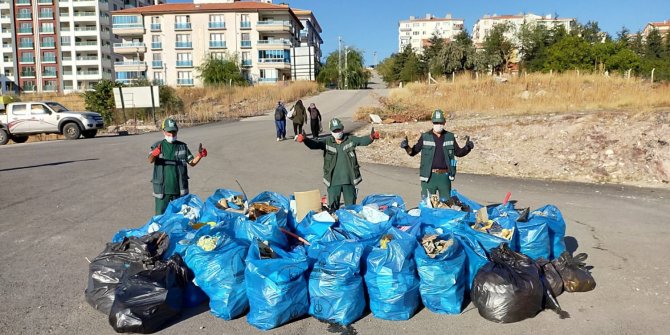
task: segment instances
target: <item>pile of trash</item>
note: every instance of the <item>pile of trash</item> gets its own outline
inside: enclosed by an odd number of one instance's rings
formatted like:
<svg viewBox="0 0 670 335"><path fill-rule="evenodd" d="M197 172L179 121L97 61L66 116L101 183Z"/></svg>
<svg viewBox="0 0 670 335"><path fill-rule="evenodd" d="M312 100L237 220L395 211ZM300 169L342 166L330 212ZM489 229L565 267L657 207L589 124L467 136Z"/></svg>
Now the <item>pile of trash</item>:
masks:
<svg viewBox="0 0 670 335"><path fill-rule="evenodd" d="M555 298L563 292L585 292L595 288L595 283L585 264L586 254L572 256L564 249L565 222L558 208L548 205L533 211L515 208L515 202L483 206L454 191L451 199L426 198L415 208L407 210L403 199L396 195L369 195L359 205L347 206L331 212L324 208L305 211L296 200L273 192L263 192L249 201L243 193L221 188L204 201L191 194L171 202L163 215L153 216L143 227L119 231L90 265L86 299L92 306L108 316L111 326L118 332L150 333L162 329L166 323L178 321L181 310L208 303L212 314L227 321L245 315L249 324L263 330L273 329L308 314L320 320L346 326L360 319L368 307L375 318L390 320L408 320L422 305L436 314L460 314L469 300L485 319L502 323L521 321L549 308L566 317Z"/></svg>

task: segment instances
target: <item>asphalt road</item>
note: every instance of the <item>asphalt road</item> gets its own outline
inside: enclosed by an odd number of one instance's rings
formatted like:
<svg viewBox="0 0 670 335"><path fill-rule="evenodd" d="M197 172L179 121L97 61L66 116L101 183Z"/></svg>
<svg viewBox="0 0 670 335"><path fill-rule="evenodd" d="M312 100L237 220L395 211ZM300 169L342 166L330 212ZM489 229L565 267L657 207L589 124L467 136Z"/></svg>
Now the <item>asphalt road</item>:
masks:
<svg viewBox="0 0 670 335"><path fill-rule="evenodd" d="M152 168L146 160L150 145L162 137L157 133L145 135L20 144L0 147L0 334L113 334L107 318L86 304L83 292L87 282L88 260L95 257L118 229L143 225L153 214L150 179ZM549 203L559 206L567 221L568 248L587 253L598 285L594 292L561 295L558 300L571 317L563 320L551 311L544 311L534 318L513 324L501 325L485 321L470 304L460 316L435 315L424 308L409 321L397 322L379 320L370 315L355 323L348 333L389 335L394 334L462 333L467 334L667 334L670 327L670 262L667 253L670 237L670 191L666 190L549 182L460 174L454 186L461 192L483 203L499 202L509 190L522 206L537 207ZM191 191L204 199L218 188L235 188L238 179L250 196L269 189L286 194L317 188L325 192L321 179L321 154L293 141L275 142L274 126L270 115L238 122L213 124L181 130L179 136L194 149L201 141L210 153L197 167L190 169ZM393 193L402 195L410 205L417 205L419 190L418 172L412 169L364 164L360 194ZM180 320L161 332L165 334L260 334L244 317L231 321L218 319L205 310L190 310ZM344 119L348 129L352 129L350 117L357 107L374 102L373 94L385 94L383 90L329 91L305 101L317 103L326 119L335 115ZM272 334L312 334L341 333L312 318L304 318L268 332ZM467 159L479 159L476 150Z"/></svg>

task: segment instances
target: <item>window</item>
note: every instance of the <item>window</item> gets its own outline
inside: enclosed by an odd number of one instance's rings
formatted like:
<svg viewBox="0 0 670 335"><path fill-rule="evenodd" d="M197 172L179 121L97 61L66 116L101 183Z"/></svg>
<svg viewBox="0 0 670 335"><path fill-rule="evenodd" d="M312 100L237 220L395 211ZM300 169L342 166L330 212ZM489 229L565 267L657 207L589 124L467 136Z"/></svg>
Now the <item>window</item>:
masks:
<svg viewBox="0 0 670 335"><path fill-rule="evenodd" d="M57 70L55 66L45 66L44 68L43 75L46 76L54 76L58 75L56 73Z"/></svg>
<svg viewBox="0 0 670 335"><path fill-rule="evenodd" d="M35 67L33 66L26 66L21 68L21 76L28 77L34 77L35 75Z"/></svg>
<svg viewBox="0 0 670 335"><path fill-rule="evenodd" d="M161 85L165 84L164 83L164 73L162 72L154 72L153 75L153 81Z"/></svg>
<svg viewBox="0 0 670 335"><path fill-rule="evenodd" d="M28 22L21 22L19 26L19 30L18 33L21 34L32 34L32 24Z"/></svg>
<svg viewBox="0 0 670 335"><path fill-rule="evenodd" d="M252 63L251 57L251 53L249 52L242 52L242 59L241 59L243 67L244 66L251 66L251 61Z"/></svg>
<svg viewBox="0 0 670 335"><path fill-rule="evenodd" d="M43 55L43 59L41 59L45 62L55 62L56 60L56 53L52 51L48 51L50 52L44 52Z"/></svg>
<svg viewBox="0 0 670 335"><path fill-rule="evenodd" d="M420 32L418 31L414 31L413 34L414 35L416 36L420 34Z"/></svg>
<svg viewBox="0 0 670 335"><path fill-rule="evenodd" d="M53 22L42 22L40 25L40 32L43 33L53 33L54 31L54 26Z"/></svg>
<svg viewBox="0 0 670 335"><path fill-rule="evenodd" d="M52 80L47 80L45 81L44 82L44 90L48 91L52 91L56 90L57 86L55 85L57 85L56 81Z"/></svg>
<svg viewBox="0 0 670 335"><path fill-rule="evenodd" d="M41 7L40 9L39 18L53 18L53 9L51 8L45 7Z"/></svg>
<svg viewBox="0 0 670 335"><path fill-rule="evenodd" d="M218 15L210 15L209 18L209 28L211 29L224 28L225 26L224 15L216 14Z"/></svg>
<svg viewBox="0 0 670 335"><path fill-rule="evenodd" d="M152 67L155 68L162 68L163 66L162 58L162 54L160 53L153 53L152 56Z"/></svg>
<svg viewBox="0 0 670 335"><path fill-rule="evenodd" d="M43 37L41 41L41 47L55 47L55 38L53 37Z"/></svg>
<svg viewBox="0 0 670 335"><path fill-rule="evenodd" d="M158 16L153 16L151 19L151 23L154 24L160 24L160 17Z"/></svg>
<svg viewBox="0 0 670 335"><path fill-rule="evenodd" d="M179 67L190 67L193 65L192 62L192 57L190 53L177 53L177 57L176 66Z"/></svg>
<svg viewBox="0 0 670 335"><path fill-rule="evenodd" d="M177 84L180 85L193 85L193 81L192 74L190 71L178 71L177 74Z"/></svg>
<svg viewBox="0 0 670 335"><path fill-rule="evenodd" d="M46 107L41 104L31 104L31 114L47 114L47 110Z"/></svg>
<svg viewBox="0 0 670 335"><path fill-rule="evenodd" d="M225 40L225 35L221 33L214 33L210 34L210 39L209 44L210 48L224 48L226 47Z"/></svg>
<svg viewBox="0 0 670 335"><path fill-rule="evenodd" d="M217 59L226 59L226 53L222 52L213 52L209 54L212 56L210 57Z"/></svg>
<svg viewBox="0 0 670 335"><path fill-rule="evenodd" d="M31 52L24 52L22 53L20 58L20 62L29 63L33 63L34 61L34 54L31 50Z"/></svg>
<svg viewBox="0 0 670 335"><path fill-rule="evenodd" d="M248 14L241 14L240 25L241 28L249 28L251 27L251 23Z"/></svg>
<svg viewBox="0 0 670 335"><path fill-rule="evenodd" d="M71 45L71 41L69 36L62 36L61 39L61 45L63 46L67 46Z"/></svg>
<svg viewBox="0 0 670 335"><path fill-rule="evenodd" d="M25 115L27 109L25 104L14 104L12 110L13 114L18 115ZM34 89L34 81L24 81L24 89L26 89L31 88L28 90L32 90L33 87Z"/></svg>
<svg viewBox="0 0 670 335"><path fill-rule="evenodd" d="M180 29L191 29L190 16L188 15L180 15L175 17L176 20L175 25L175 29L179 30Z"/></svg>
<svg viewBox="0 0 670 335"><path fill-rule="evenodd" d="M259 53L259 62L279 62L290 63L290 50L261 50L257 53Z"/></svg>
<svg viewBox="0 0 670 335"><path fill-rule="evenodd" d="M23 37L19 39L19 48L32 48L33 46L33 39L30 37Z"/></svg>
<svg viewBox="0 0 670 335"><path fill-rule="evenodd" d="M176 37L176 48L190 48L192 47L191 36L190 34L177 34Z"/></svg>

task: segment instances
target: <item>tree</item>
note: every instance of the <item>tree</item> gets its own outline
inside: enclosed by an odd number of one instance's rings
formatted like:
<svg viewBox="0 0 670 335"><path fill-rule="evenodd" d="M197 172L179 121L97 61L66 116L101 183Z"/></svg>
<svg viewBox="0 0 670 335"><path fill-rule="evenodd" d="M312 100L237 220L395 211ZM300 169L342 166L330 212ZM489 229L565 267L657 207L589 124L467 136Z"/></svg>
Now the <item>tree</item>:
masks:
<svg viewBox="0 0 670 335"><path fill-rule="evenodd" d="M593 52L589 43L580 37L570 35L572 36L567 36L557 43L551 46L547 51L547 60L544 66L544 71L555 70L560 72L573 69L591 69L594 63L594 59Z"/></svg>
<svg viewBox="0 0 670 335"><path fill-rule="evenodd" d="M602 37L601 30L598 24L598 22L594 21L588 21L585 25L579 26L578 30L581 37L587 42L592 44L597 43L602 41Z"/></svg>
<svg viewBox="0 0 670 335"><path fill-rule="evenodd" d="M494 26L486 37L483 44L485 54L486 54L489 64L493 69L494 71L501 72L505 70L513 55L513 52L515 48L512 43L505 35L512 27L508 24L496 24Z"/></svg>
<svg viewBox="0 0 670 335"><path fill-rule="evenodd" d="M376 69L379 74L386 83L392 83L397 81L397 76L394 70L397 54L393 54L380 62L376 68Z"/></svg>
<svg viewBox="0 0 670 335"><path fill-rule="evenodd" d="M532 71L540 69L545 61L546 55L545 51L552 41L552 32L543 25L541 24L523 24L520 30L519 35L520 46L519 50L522 66Z"/></svg>
<svg viewBox="0 0 670 335"><path fill-rule="evenodd" d="M404 62L403 66L398 75L398 80L402 82L412 82L416 81L420 79L422 75L422 68L421 63L417 55L412 51L407 57Z"/></svg>
<svg viewBox="0 0 670 335"><path fill-rule="evenodd" d="M631 69L637 73L639 69L640 65L640 58L635 52L630 49L626 48L622 48L615 54L610 57L606 62L607 68L616 71L622 72L622 73Z"/></svg>
<svg viewBox="0 0 670 335"><path fill-rule="evenodd" d="M174 114L175 112L179 112L183 110L183 102L181 98L177 94L174 88L162 84L159 88L159 95L160 105L163 110L168 114Z"/></svg>
<svg viewBox="0 0 670 335"><path fill-rule="evenodd" d="M346 69L344 64L342 64L342 80L346 80L346 87L352 89L359 89L367 87L367 84L371 76L370 72L363 66L363 52L355 48L349 48L347 52L343 52L346 56ZM327 57L326 61L317 77L317 81L324 84L329 85L337 84L339 77L339 51L334 51Z"/></svg>
<svg viewBox="0 0 670 335"><path fill-rule="evenodd" d="M630 30L624 26L623 26L619 32L617 32L617 42L621 48L628 48L630 45L629 37L630 33Z"/></svg>
<svg viewBox="0 0 670 335"><path fill-rule="evenodd" d="M84 92L83 94L86 109L101 114L105 122L108 124L112 122L115 105L113 93L113 87L121 87L121 84L113 82L104 78L96 84L93 90Z"/></svg>
<svg viewBox="0 0 670 335"><path fill-rule="evenodd" d="M664 49L662 37L660 33L657 29L652 29L646 38L645 45L645 58L661 58L664 52L663 48Z"/></svg>
<svg viewBox="0 0 670 335"><path fill-rule="evenodd" d="M635 35L630 41L629 48L633 51L639 56L645 55L644 54L644 45L642 33L639 30Z"/></svg>
<svg viewBox="0 0 670 335"><path fill-rule="evenodd" d="M247 85L247 80L242 75L238 65L237 57L222 58L216 57L211 54L209 54L201 64L195 68L199 73L198 78L202 79L205 86L215 86L232 84L233 85L242 86Z"/></svg>
<svg viewBox="0 0 670 335"><path fill-rule="evenodd" d="M428 42L429 43L428 47L424 48L423 54L421 58L421 62L423 63L424 70L426 70L433 74L438 74L443 73L443 71L440 63L438 57L445 47L445 41L435 33L434 33L431 38Z"/></svg>

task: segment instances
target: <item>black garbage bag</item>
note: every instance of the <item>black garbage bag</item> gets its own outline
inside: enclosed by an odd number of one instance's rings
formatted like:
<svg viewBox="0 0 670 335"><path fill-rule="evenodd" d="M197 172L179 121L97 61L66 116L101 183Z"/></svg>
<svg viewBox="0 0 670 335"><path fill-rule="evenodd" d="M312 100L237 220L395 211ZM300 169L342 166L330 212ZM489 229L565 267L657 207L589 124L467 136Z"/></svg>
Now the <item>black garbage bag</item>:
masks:
<svg viewBox="0 0 670 335"><path fill-rule="evenodd" d="M596 286L596 282L586 267L585 261L588 256L586 253L581 253L573 257L566 251L561 254L560 257L552 262L561 277L565 291L570 292L585 292L593 290Z"/></svg>
<svg viewBox="0 0 670 335"><path fill-rule="evenodd" d="M161 259L169 244L169 237L163 233L157 232L141 237L128 237L117 243L107 243L106 247L103 252L92 261L89 266L88 284L85 293L86 300L92 306L108 316L113 303L115 288L121 283L123 279L144 270L153 268L155 262Z"/></svg>
<svg viewBox="0 0 670 335"><path fill-rule="evenodd" d="M161 329L166 322L179 315L182 309L184 291L188 282L187 268L179 254L175 254L167 261L159 261L152 270L145 270L127 278L116 288L114 301L109 317L109 322L116 332L123 333L129 332L146 334L155 332Z"/></svg>
<svg viewBox="0 0 670 335"><path fill-rule="evenodd" d="M560 296L563 292L564 288L562 279L560 275L555 267L553 263L543 258L537 260L538 267L539 265L543 277L546 281L545 285L546 284L550 289L554 297Z"/></svg>
<svg viewBox="0 0 670 335"><path fill-rule="evenodd" d="M512 251L506 243L502 243L499 247L492 249L490 257L491 261L482 267L475 276L471 292L471 299L474 305L478 308L480 315L488 320L500 323L507 323L516 322L533 317L543 309L543 302L545 291L540 275L539 268L528 256Z"/></svg>

